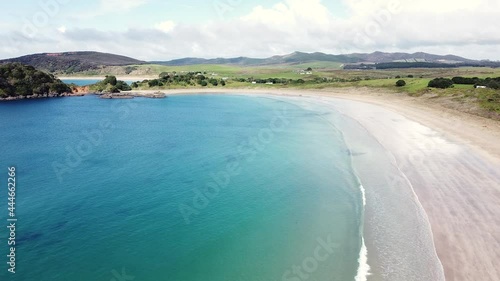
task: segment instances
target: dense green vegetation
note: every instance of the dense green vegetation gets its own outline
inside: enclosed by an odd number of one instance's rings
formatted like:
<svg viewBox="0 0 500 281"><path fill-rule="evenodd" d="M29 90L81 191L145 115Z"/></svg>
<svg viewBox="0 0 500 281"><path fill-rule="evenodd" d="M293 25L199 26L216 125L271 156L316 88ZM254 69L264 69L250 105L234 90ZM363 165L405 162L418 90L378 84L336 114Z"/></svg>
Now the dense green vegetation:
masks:
<svg viewBox="0 0 500 281"><path fill-rule="evenodd" d="M357 69L359 70L376 69L380 70L391 69L401 69L424 68L431 68L429 69L438 68L447 68L470 67L500 67L500 62L481 62L477 61L454 63L426 62L391 62L371 63L351 64L344 66L344 69L351 70Z"/></svg>
<svg viewBox="0 0 500 281"><path fill-rule="evenodd" d="M461 103L467 103L471 106L477 106L490 112L500 112L500 102L497 97L497 92L493 86L488 89L474 89L475 83L458 84L450 78L454 77L477 77L473 82L497 81L497 78L487 78L500 76L500 69L492 68L463 67L459 68L436 68L398 69L351 71L334 67L327 63L304 63L299 65L263 66L205 65L171 66L149 65L136 65L138 71L147 70L159 78L145 80L132 83L131 87L138 90L165 89L219 87L224 84L231 88L262 88L266 89L279 88L310 89L321 89L345 87L362 87L377 88L404 93L414 96L437 96L441 99ZM436 77L444 77L452 82L453 88L444 89L436 88L429 88L429 82ZM396 83L402 79L406 84L398 87ZM304 70L313 72L305 75ZM482 116L490 116L488 112Z"/></svg>
<svg viewBox="0 0 500 281"><path fill-rule="evenodd" d="M479 83L482 79L481 79L477 77L469 78L471 77L454 77L450 80L452 80L454 84L472 85L475 85Z"/></svg>
<svg viewBox="0 0 500 281"><path fill-rule="evenodd" d="M375 65L376 69L387 69L406 68L453 68L457 66L453 64L440 63L428 62L390 62L388 63L379 63Z"/></svg>
<svg viewBox="0 0 500 281"><path fill-rule="evenodd" d="M58 96L64 93L71 93L71 89L61 81L52 75L36 70L33 66L28 66L18 63L9 63L5 64L0 64L0 98L15 97L40 96L46 96L50 95L54 96Z"/></svg>
<svg viewBox="0 0 500 281"><path fill-rule="evenodd" d="M126 82L118 80L115 76L105 76L107 77L103 80L95 84L88 86L91 91L103 93L118 93L121 91L131 91L132 89Z"/></svg>
<svg viewBox="0 0 500 281"><path fill-rule="evenodd" d="M399 80L396 82L396 86L398 87L402 87L406 86L406 82L403 80Z"/></svg>
<svg viewBox="0 0 500 281"><path fill-rule="evenodd" d="M210 65L206 64L179 66L173 66L146 64L107 67L104 71L94 75L109 75L103 81L90 86L90 92L113 92L134 90L153 90L191 88L197 89L222 87L267 89L280 88L307 89L323 89L345 87L360 87L379 88L396 92L404 93L414 96L436 97L435 101L440 100L453 103L465 103L480 108L484 117L500 116L500 102L498 97L500 85L500 69L496 68L463 67L457 68L451 68L383 69L350 70L340 69L340 65L330 62L304 62L299 64L256 66L220 65ZM124 79L130 80L134 77L158 77L132 83L131 87L110 74L128 78ZM474 89L476 86L485 86L487 89ZM484 109L491 113L485 113Z"/></svg>
<svg viewBox="0 0 500 281"><path fill-rule="evenodd" d="M494 78L487 78L483 79L476 77L471 78L463 77L453 77L452 80L454 84L471 85L480 86L484 86L488 88L495 89L500 89L500 77Z"/></svg>
<svg viewBox="0 0 500 281"><path fill-rule="evenodd" d="M431 62L382 62L384 63L369 64L363 63L361 64L347 65L343 68L352 70L357 69L361 70L372 69L384 70L385 69L398 69L421 68L454 68L458 66L454 64L439 63Z"/></svg>
<svg viewBox="0 0 500 281"><path fill-rule="evenodd" d="M447 78L435 78L429 82L428 87L435 88L439 88L444 89L453 87L454 84L452 80Z"/></svg>
<svg viewBox="0 0 500 281"><path fill-rule="evenodd" d="M438 78L434 79L429 82L428 87L439 88L444 89L454 87L455 84L460 85L474 85L475 87L482 86L487 88L496 89L500 89L500 77L494 78L487 78L483 79L476 77L468 78L470 77L453 77L452 79L444 78Z"/></svg>
<svg viewBox="0 0 500 281"><path fill-rule="evenodd" d="M161 72L158 79L145 80L132 83L132 88L143 88L166 87L191 87L198 86L207 87L209 84L215 87L220 86L226 86L226 82L225 79L218 79L214 77L209 77L206 72L191 72L183 73L179 74L175 72L170 73L166 72Z"/></svg>

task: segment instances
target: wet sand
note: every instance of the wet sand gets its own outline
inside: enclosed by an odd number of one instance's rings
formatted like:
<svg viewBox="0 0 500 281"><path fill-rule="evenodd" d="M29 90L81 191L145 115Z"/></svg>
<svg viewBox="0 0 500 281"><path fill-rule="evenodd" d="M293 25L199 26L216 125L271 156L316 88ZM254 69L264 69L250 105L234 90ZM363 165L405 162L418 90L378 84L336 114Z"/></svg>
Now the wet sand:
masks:
<svg viewBox="0 0 500 281"><path fill-rule="evenodd" d="M377 139L380 144L393 155L399 168L410 182L418 198L426 213L432 229L434 242L438 256L444 268L446 280L500 280L500 272L494 263L499 260L500 232L500 167L493 152L488 156L488 147L498 147L498 141L485 146L473 140L479 137L483 141L491 137L487 132L469 139L462 138L474 132L477 124L468 124L467 118L460 120L453 118L454 122L439 119L438 113L428 109L423 111L420 120L415 110L411 119L403 117L400 113L411 110L398 103L399 110L388 110L383 106L350 101L346 102L329 102L358 122ZM435 125L431 127L423 125L423 121L429 118L435 123L449 124L443 129ZM452 135L443 132L460 130L461 134Z"/></svg>

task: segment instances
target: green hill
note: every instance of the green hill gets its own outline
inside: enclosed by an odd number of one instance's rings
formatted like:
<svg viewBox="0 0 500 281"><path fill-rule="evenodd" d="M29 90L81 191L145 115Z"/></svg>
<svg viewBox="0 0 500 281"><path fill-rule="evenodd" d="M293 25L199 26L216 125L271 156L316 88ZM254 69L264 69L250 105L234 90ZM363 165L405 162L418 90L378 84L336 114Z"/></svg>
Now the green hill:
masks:
<svg viewBox="0 0 500 281"><path fill-rule="evenodd" d="M33 66L28 66L18 63L9 63L0 65L0 99L10 98L29 97L58 96L65 93L71 93L71 89L65 84L61 80L57 79L52 75L36 70Z"/></svg>
<svg viewBox="0 0 500 281"><path fill-rule="evenodd" d="M486 67L500 67L500 62L484 61L477 61L451 55L442 56L425 53L392 53L376 52L367 54L359 53L340 55L335 55L318 52L312 53L296 52L286 55L279 55L266 58L255 58L245 57L204 59L206 58L184 58L167 61L157 61L147 62L123 56L105 53L93 52L67 52L65 53L48 53L29 55L0 61L0 63L16 62L32 66L38 69L58 75L127 75L131 74L136 76L158 74L166 70L157 73L152 70L161 67L168 67L203 66L221 66L237 68L247 68L251 67L262 68L270 67L275 68L285 68L312 67L316 69L369 69L402 68L437 67L461 67L465 66Z"/></svg>
<svg viewBox="0 0 500 281"><path fill-rule="evenodd" d="M67 52L65 53L46 53L29 55L11 59L1 60L0 63L13 63L15 62L29 65L41 70L53 73L57 73L68 74L98 69L105 66L117 66L136 65L145 63L146 62L123 56L111 54L95 52Z"/></svg>
<svg viewBox="0 0 500 281"><path fill-rule="evenodd" d="M308 63L316 63L320 62L325 63L355 64L366 63L382 63L405 62L409 63L416 62L441 63L466 63L474 65L481 63L479 62L456 56L450 55L443 56L424 53L392 53L376 52L367 54L359 53L340 55L335 55L318 52L313 53L295 52L287 55L275 56L259 59L245 57L231 58L201 59L203 58L186 58L168 61L157 61L152 63L170 66L175 66L198 65L204 64L209 65L228 65L251 66L289 65L296 65Z"/></svg>
<svg viewBox="0 0 500 281"><path fill-rule="evenodd" d="M291 54L282 56L272 56L274 57L260 59L256 58L241 57L235 58L219 58L213 59L191 58L186 58L168 61L157 61L152 63L163 65L172 66L201 65L201 64L208 65L228 65L251 66L287 65L291 65L315 62L353 63L356 63L362 61L358 58L352 57L345 55L333 55L316 52L317 53L311 53L295 52Z"/></svg>

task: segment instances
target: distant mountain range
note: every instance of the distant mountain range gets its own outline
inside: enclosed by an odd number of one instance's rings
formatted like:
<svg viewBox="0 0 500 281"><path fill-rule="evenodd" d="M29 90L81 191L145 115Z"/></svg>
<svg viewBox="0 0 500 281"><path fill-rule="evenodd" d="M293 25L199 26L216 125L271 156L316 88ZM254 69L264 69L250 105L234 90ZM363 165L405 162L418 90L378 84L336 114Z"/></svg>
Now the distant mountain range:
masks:
<svg viewBox="0 0 500 281"><path fill-rule="evenodd" d="M366 63L405 62L441 62L439 63L473 62L473 60L451 55L442 56L424 53L416 53L412 54L404 53L390 53L376 52L368 54L359 53L344 55L334 55L316 52L317 53L311 53L295 52L291 54L282 56L275 56L263 59L247 58L249 57L207 59L197 58L186 58L167 61L157 61L153 63L164 65L175 66L180 66L200 64L216 64L249 65L254 66L263 65L300 64L314 62L331 62L347 64Z"/></svg>
<svg viewBox="0 0 500 281"><path fill-rule="evenodd" d="M361 62L381 63L394 62L437 62L444 63L467 62L472 62L475 60L472 60L457 56L453 55L437 55L421 52L411 54L407 53L393 53L375 52L369 54L357 53L349 55L350 56L361 60Z"/></svg>
<svg viewBox="0 0 500 281"><path fill-rule="evenodd" d="M298 64L321 61L323 62L348 63L353 63L360 62L360 59L346 55L332 55L321 53L309 53L295 52L291 54L280 56L275 56L268 58L259 59L246 57L230 58L203 59L201 58L186 58L167 61L155 61L154 63L163 65L176 66L180 66L202 64L213 64L251 66L257 66L291 64Z"/></svg>
<svg viewBox="0 0 500 281"><path fill-rule="evenodd" d="M6 60L0 60L0 63L13 62L19 62L36 68L54 73L75 73L97 69L108 66L123 66L147 64L156 64L170 66L205 65L209 64L220 65L253 66L294 65L320 62L342 64L347 68L375 68L379 65L385 68L396 67L422 67L487 66L500 67L500 62L478 61L452 55L443 56L419 52L411 54L407 53L392 53L376 52L368 54L360 53L341 55L335 55L316 52L312 53L295 52L291 54L266 58L252 58L246 57L209 59L197 58L185 58L167 61L157 61L147 62L119 55L95 52L68 52L64 53L52 53L34 54Z"/></svg>

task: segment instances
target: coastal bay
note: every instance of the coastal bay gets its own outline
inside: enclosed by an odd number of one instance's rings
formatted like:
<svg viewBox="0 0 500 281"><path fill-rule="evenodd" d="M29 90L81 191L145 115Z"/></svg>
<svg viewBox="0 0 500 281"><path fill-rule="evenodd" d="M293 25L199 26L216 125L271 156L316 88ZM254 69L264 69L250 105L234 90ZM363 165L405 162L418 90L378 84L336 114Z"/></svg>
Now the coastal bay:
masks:
<svg viewBox="0 0 500 281"><path fill-rule="evenodd" d="M268 94L282 96L298 97L328 104L334 108L339 109L334 99L346 100L344 108L345 114L362 124L393 156L398 166L410 183L429 220L437 253L444 270L447 280L496 280L500 278L498 270L491 261L495 260L499 257L493 245L499 245L500 238L496 214L500 211L496 206L500 206L500 142L500 122L451 109L424 99L386 93L383 91L366 88L349 88L311 91L293 90L256 90L240 89L238 93L253 95ZM166 93L171 95L192 93L199 91L187 90L173 90ZM407 128L402 128L398 122L407 122ZM234 94L235 90L229 90L224 92ZM476 268L481 263L481 269Z"/></svg>
<svg viewBox="0 0 500 281"><path fill-rule="evenodd" d="M498 204L498 144L492 140L498 135L498 124L494 121L424 104L419 100L360 89L349 89L341 91L301 91L279 90L273 91L231 90L226 91L202 92L190 90L176 90L166 91L167 96L181 100L185 97L202 98L206 101L217 99L218 94L228 95L227 99L242 98L248 101L269 99L299 107L303 111L314 113L316 122L328 122L335 126L332 132L340 130L349 148L353 166L366 192L366 208L362 225L364 241L366 242L368 259L362 263L364 252L358 247L353 261L357 259L356 280L444 280L472 280L467 276L487 276L494 281L498 274L490 260L496 257L495 248L488 246L498 244L498 230L495 215ZM128 109L116 113L115 120L104 134L121 127L121 116L140 113L136 106L160 107L170 103L170 99L146 102L141 98L129 101L94 101L102 107L109 103L132 103ZM61 103L87 103L95 97L88 96L83 98L19 101L2 106L31 106L42 103L54 109ZM327 212L307 212L310 219L322 217L327 220ZM312 238L312 243L305 243L302 254L307 256L307 252L316 247ZM483 265L480 270L475 266L463 266L465 260ZM321 185L330 183L328 177L320 177L316 183ZM417 227L418 234L414 239L408 236L413 227ZM23 241L41 239L35 232ZM326 232L315 237L327 241L330 237ZM384 167L389 169L387 174L377 175ZM329 142L316 140L315 145L324 145ZM41 180L30 177L27 182L35 183ZM152 94L149 92L137 92L138 96ZM369 144L355 144L361 140L367 140ZM92 166L85 164L82 168L93 170ZM142 120L138 116L132 115L136 121ZM76 175L70 172L69 181ZM119 128L119 135L126 133ZM154 273L162 274L158 268ZM460 126L454 125L460 119ZM139 269L136 274L144 274ZM334 134L329 137L340 138ZM269 274L261 271L262 276Z"/></svg>

